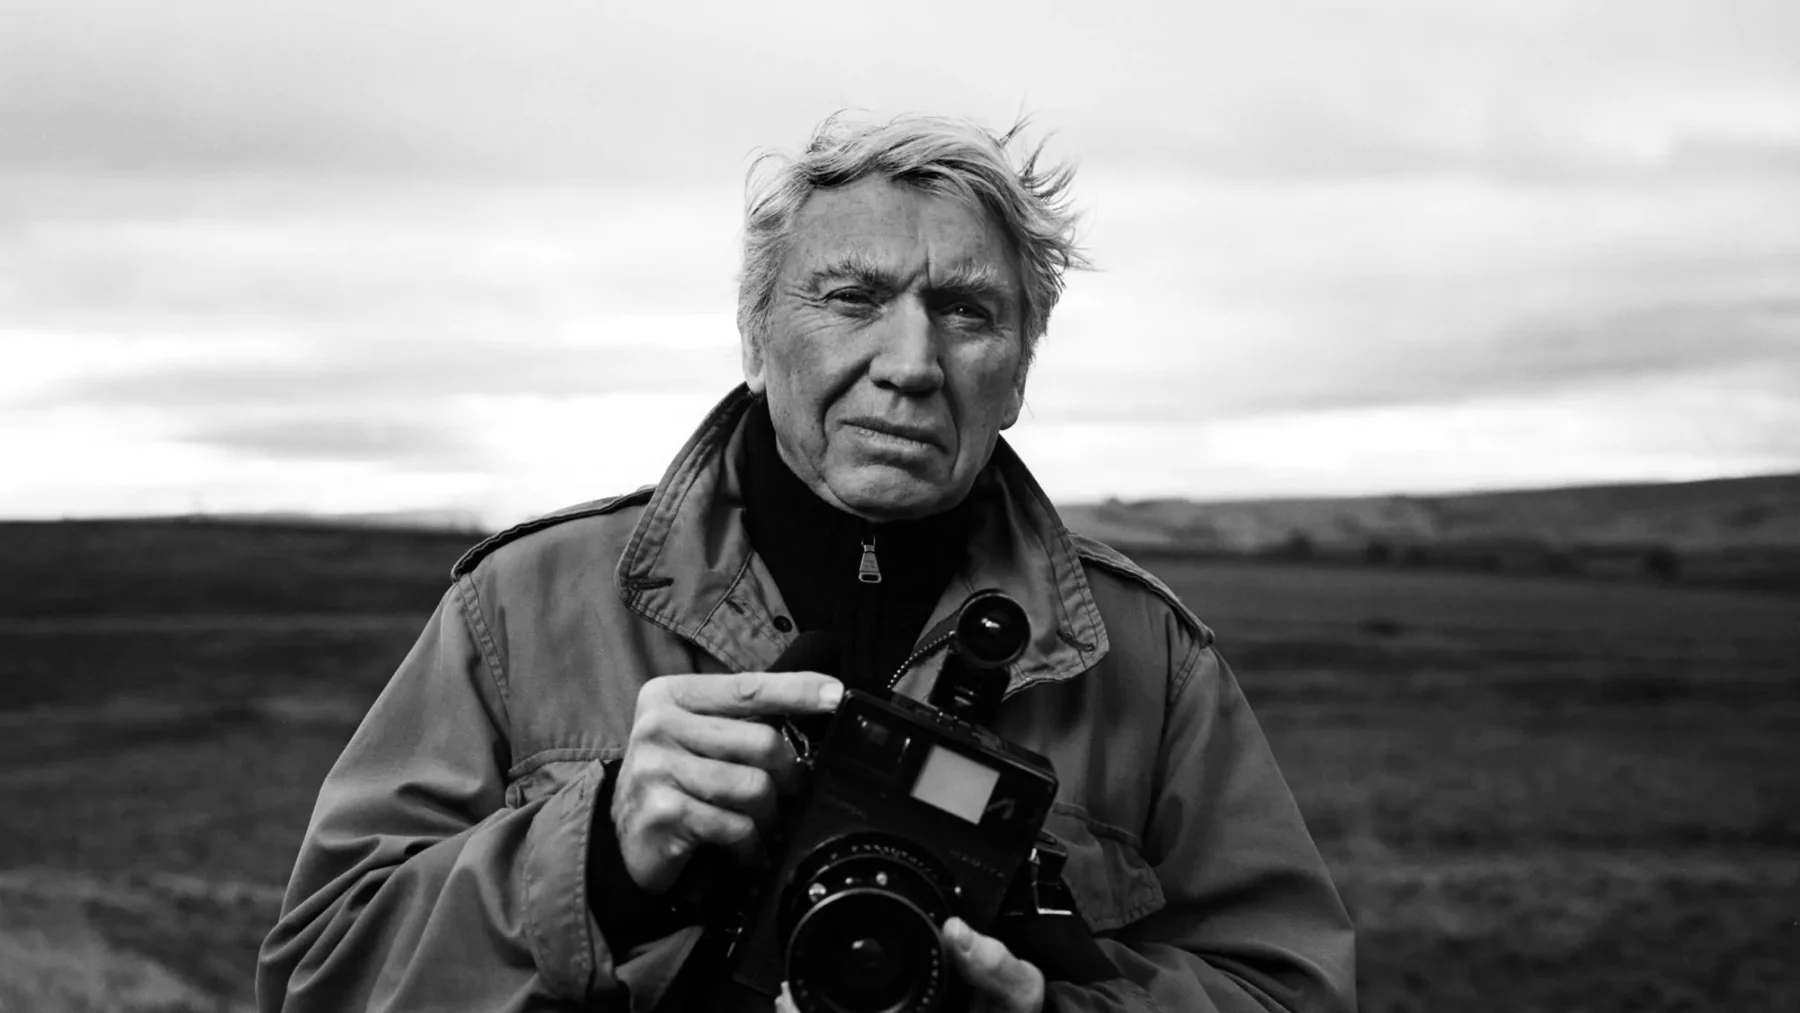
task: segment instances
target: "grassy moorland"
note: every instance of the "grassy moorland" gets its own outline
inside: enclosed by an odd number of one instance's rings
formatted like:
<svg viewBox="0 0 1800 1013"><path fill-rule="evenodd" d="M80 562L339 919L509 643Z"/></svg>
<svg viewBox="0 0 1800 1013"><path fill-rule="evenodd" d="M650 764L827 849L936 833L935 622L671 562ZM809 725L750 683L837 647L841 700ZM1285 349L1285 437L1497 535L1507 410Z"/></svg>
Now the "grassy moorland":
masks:
<svg viewBox="0 0 1800 1013"><path fill-rule="evenodd" d="M1800 1010L1800 734L1800 599L1554 577L1145 558L1217 630L1360 926L1364 1010ZM237 1010L247 1008L255 949L272 918L319 780L417 631L468 536L318 528L137 522L0 526L0 812L0 1012Z"/></svg>
<svg viewBox="0 0 1800 1013"><path fill-rule="evenodd" d="M1501 576L1149 561L1219 632L1360 928L1362 990L1367 1010L1789 1010L1800 1004L1800 802L1800 601L1738 593Z"/></svg>

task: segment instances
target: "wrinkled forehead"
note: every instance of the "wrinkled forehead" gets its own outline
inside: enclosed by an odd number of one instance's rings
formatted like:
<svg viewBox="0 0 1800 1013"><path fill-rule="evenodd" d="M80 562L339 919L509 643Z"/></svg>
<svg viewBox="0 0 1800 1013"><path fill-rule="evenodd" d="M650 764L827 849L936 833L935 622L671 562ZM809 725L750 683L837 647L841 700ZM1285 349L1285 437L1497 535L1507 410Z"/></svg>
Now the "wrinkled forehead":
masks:
<svg viewBox="0 0 1800 1013"><path fill-rule="evenodd" d="M1016 290L1020 280L1017 250L1000 220L977 200L938 193L920 186L883 177L868 177L843 186L815 191L794 217L787 264L804 277L825 274L887 275L924 273L932 283L967 283Z"/></svg>

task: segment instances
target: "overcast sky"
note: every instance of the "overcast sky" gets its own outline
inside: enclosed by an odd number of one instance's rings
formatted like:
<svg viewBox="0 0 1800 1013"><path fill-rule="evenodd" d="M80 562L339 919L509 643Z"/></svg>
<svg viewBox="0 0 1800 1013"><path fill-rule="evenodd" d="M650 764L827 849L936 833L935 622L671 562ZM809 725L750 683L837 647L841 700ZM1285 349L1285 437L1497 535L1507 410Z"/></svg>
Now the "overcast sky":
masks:
<svg viewBox="0 0 1800 1013"><path fill-rule="evenodd" d="M1058 500L1428 491L1800 470L1800 5L1788 0L1410 0L1217 4L915 2L896 9L840 4L499 4L467 0L314 2L0 0L0 514L38 516L240 510L467 510L494 524L654 481L706 409L740 378L732 313L743 174L758 147L796 148L816 120L838 108L959 114L1001 126L1025 109L1057 155L1076 158L1085 237L1100 271L1072 276L1010 438Z"/></svg>

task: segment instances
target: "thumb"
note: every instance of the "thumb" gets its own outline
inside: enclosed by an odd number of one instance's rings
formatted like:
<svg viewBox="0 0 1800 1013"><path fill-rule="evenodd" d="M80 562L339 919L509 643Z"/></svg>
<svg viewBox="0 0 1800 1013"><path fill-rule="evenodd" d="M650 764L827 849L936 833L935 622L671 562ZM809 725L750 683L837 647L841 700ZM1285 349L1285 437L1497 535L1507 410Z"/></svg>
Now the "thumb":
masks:
<svg viewBox="0 0 1800 1013"><path fill-rule="evenodd" d="M999 940L976 932L962 919L954 917L946 921L943 930L953 960L967 982L979 992L997 1001L992 1006L1001 1010L1035 1012L1041 1008L1045 986L1043 974L1037 967L1017 957Z"/></svg>

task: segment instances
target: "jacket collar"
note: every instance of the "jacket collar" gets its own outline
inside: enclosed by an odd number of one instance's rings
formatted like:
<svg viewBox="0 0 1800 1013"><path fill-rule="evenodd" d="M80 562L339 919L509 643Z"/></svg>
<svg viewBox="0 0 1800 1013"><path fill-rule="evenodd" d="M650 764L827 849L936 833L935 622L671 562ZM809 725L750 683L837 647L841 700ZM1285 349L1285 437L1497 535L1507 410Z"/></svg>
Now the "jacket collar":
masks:
<svg viewBox="0 0 1800 1013"><path fill-rule="evenodd" d="M758 397L741 384L716 405L671 464L649 500L616 570L621 597L635 612L692 642L736 670L762 670L775 660L796 634L776 629L774 619L787 611L769 572L752 550L743 519L744 499L739 463L745 416ZM942 628L969 593L996 587L1018 600L1030 618L1034 638L1010 674L1009 692L1037 682L1067 679L1097 664L1110 645L1074 544L1044 493L1011 448L1001 439L982 478L998 487L982 499L972 520L968 560L927 620L925 641Z"/></svg>

